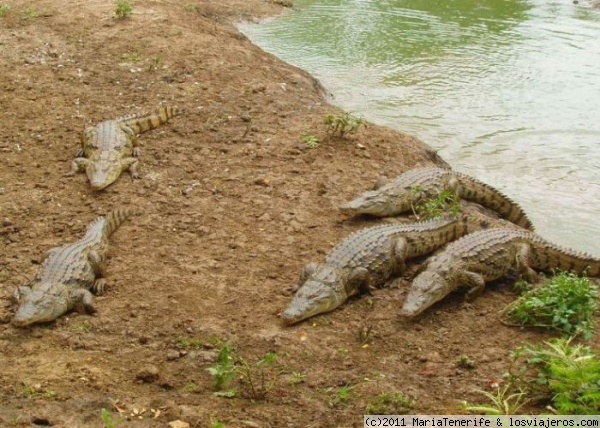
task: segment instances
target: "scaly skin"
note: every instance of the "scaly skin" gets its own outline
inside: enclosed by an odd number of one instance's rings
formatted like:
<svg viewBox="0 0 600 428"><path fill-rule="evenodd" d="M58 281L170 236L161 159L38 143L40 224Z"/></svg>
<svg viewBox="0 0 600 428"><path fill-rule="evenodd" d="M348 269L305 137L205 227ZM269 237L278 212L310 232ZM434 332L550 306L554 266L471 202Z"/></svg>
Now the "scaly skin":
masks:
<svg viewBox="0 0 600 428"><path fill-rule="evenodd" d="M82 147L73 161L71 170L65 175L72 176L79 171L85 171L91 186L95 190L100 190L115 182L123 171L128 169L133 179L138 177L137 169L139 152L136 135L143 132L156 128L165 123L171 118L181 113L179 109L172 107L162 107L149 114L125 116L117 119L104 121L93 127L86 128L82 134Z"/></svg>
<svg viewBox="0 0 600 428"><path fill-rule="evenodd" d="M528 280L534 282L537 276L535 270L547 272L554 270L572 271L578 274L585 272L589 276L600 276L600 260L590 255L554 245L532 232L514 229L499 228L475 232L449 244L441 253L432 257L427 263L426 269L414 279L400 314L406 317L415 317L459 287L468 287L467 298L472 299L483 291L486 283L505 276L513 267Z"/></svg>
<svg viewBox="0 0 600 428"><path fill-rule="evenodd" d="M343 304L349 297L372 288L383 286L390 278L400 275L405 269L406 260L426 254L461 236L467 232L467 218L441 219L417 223L380 225L361 230L350 235L333 248L322 264L310 263L301 272L298 290L290 305L281 315L284 323L293 324L318 314L331 311Z"/></svg>
<svg viewBox="0 0 600 428"><path fill-rule="evenodd" d="M103 217L99 218L89 226L85 236L77 242L52 249L30 285L18 287L14 294L14 299L18 302L19 306L12 322L16 327L23 327L31 324L49 322L53 320L77 306L81 305L87 313L95 312L91 290L101 293L105 287L104 270L104 263L108 246L108 238L132 213L127 210L116 210Z"/></svg>
<svg viewBox="0 0 600 428"><path fill-rule="evenodd" d="M365 192L353 200L341 206L341 210L349 214L367 214L379 217L393 216L409 211L422 200L434 197L440 190L449 190L455 193L461 198L476 202L499 213L503 217L526 229L533 230L533 226L520 206L492 187L464 174L447 169L435 167L423 167L410 170L402 174L392 181L374 190Z"/></svg>

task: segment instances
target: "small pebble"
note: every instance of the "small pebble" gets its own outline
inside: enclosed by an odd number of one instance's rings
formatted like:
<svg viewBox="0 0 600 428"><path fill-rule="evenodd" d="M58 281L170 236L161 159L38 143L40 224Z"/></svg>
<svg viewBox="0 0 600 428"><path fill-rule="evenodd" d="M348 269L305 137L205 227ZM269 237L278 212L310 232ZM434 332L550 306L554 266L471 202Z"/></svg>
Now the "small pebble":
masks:
<svg viewBox="0 0 600 428"><path fill-rule="evenodd" d="M159 376L159 370L156 366L152 365L147 365L140 370L136 375L136 380L141 381L145 383L152 383L158 380Z"/></svg>

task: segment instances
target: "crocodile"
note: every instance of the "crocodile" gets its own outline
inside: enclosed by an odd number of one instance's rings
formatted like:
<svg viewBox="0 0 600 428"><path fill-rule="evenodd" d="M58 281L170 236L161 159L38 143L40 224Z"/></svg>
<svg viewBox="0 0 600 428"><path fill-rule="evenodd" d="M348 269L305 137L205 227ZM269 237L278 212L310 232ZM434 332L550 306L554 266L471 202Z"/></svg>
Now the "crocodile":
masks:
<svg viewBox="0 0 600 428"><path fill-rule="evenodd" d="M578 274L584 273L589 276L600 277L600 259L587 254L558 246L544 239L535 233L521 229L493 228L472 233L452 242L443 250L429 259L425 268L413 281L399 315L409 318L415 317L456 289L463 287L467 288L466 298L470 300L482 293L486 283L503 277L509 273L513 268L528 281L535 282L537 278L537 271L551 272L555 270L572 271Z"/></svg>
<svg viewBox="0 0 600 428"><path fill-rule="evenodd" d="M497 212L502 216L514 223L528 230L534 230L533 226L520 206L496 189L468 175L443 168L435 167L421 167L407 171L388 183L380 183L379 187L374 190L366 191L353 200L344 204L340 208L343 212L354 215L363 214L379 217L394 216L411 210L422 200L433 197L442 190L448 190L454 192L458 197L478 203Z"/></svg>
<svg viewBox="0 0 600 428"><path fill-rule="evenodd" d="M175 107L161 107L151 113L140 115L131 115L101 122L95 126L86 127L81 136L82 146L72 163L72 168L65 176L73 176L79 171L85 171L91 186L95 190L102 190L117 180L123 171L128 169L133 178L139 178L137 169L139 152L136 135L149 130L154 129L165 123L171 118L180 114L181 110Z"/></svg>
<svg viewBox="0 0 600 428"><path fill-rule="evenodd" d="M287 309L281 315L284 324L293 324L318 314L331 311L343 304L349 297L382 286L391 278L401 275L406 268L405 264L408 259L424 255L465 234L471 226L466 215L458 218L443 218L422 222L402 224L398 223L374 226L360 230L348 236L332 249L321 264L309 263L302 269L295 295Z"/></svg>
<svg viewBox="0 0 600 428"><path fill-rule="evenodd" d="M110 212L106 217L101 217L90 224L84 237L76 242L51 249L32 282L16 289L13 298L18 304L18 308L12 322L14 326L22 327L36 323L50 322L74 308L81 307L88 313L94 313L93 296L90 289L98 294L103 292L106 284L104 264L108 247L108 237L133 213L125 208Z"/></svg>

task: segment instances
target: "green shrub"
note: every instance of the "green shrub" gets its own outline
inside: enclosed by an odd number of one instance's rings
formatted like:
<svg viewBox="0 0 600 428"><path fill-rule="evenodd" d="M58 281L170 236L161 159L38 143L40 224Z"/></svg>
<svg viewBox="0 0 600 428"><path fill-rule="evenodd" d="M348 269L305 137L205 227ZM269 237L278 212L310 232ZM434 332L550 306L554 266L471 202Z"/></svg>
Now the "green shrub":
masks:
<svg viewBox="0 0 600 428"><path fill-rule="evenodd" d="M584 337L588 339L592 337L594 324L594 318L597 308L596 300L597 294L597 287L590 283L587 277L579 277L572 273L559 273L542 286L526 292L514 302L507 306L501 313L502 322L510 324L544 327L556 330L568 335L582 333Z"/></svg>
<svg viewBox="0 0 600 428"><path fill-rule="evenodd" d="M600 407L600 360L589 347L581 345L570 346L571 339L562 338L549 341L542 346L528 347L524 349L524 355L529 357L526 362L538 370L537 375L537 384L546 389L558 414L565 415L584 415L597 414Z"/></svg>
<svg viewBox="0 0 600 428"><path fill-rule="evenodd" d="M132 13L133 7L129 1L130 0L116 0L115 5L115 17L119 19L124 19L129 17Z"/></svg>

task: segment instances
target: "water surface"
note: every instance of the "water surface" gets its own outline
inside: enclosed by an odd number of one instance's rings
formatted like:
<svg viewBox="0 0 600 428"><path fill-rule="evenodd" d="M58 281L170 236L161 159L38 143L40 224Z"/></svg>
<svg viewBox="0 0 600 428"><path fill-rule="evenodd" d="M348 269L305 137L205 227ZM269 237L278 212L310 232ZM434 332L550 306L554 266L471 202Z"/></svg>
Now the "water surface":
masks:
<svg viewBox="0 0 600 428"><path fill-rule="evenodd" d="M600 12L567 1L527 0L295 0L298 10L259 24L241 24L241 30L264 49L312 73L333 93L335 102L345 109L370 120L417 136L435 148L456 169L473 175L500 189L522 205L542 235L555 242L600 255Z"/></svg>

